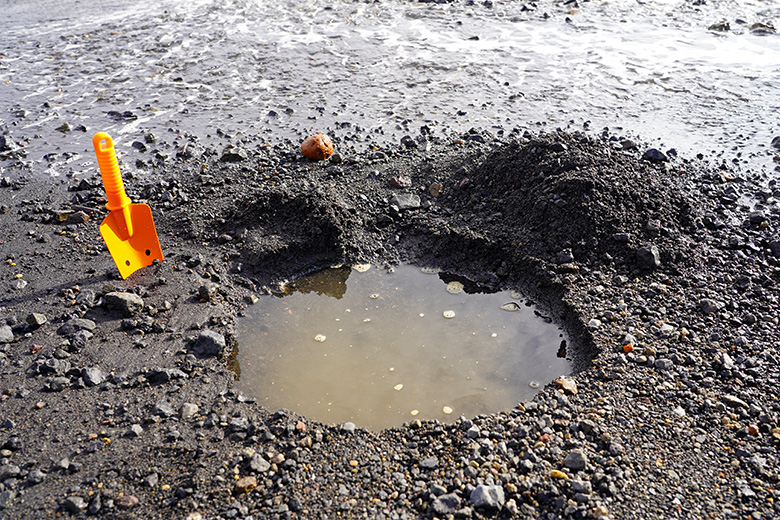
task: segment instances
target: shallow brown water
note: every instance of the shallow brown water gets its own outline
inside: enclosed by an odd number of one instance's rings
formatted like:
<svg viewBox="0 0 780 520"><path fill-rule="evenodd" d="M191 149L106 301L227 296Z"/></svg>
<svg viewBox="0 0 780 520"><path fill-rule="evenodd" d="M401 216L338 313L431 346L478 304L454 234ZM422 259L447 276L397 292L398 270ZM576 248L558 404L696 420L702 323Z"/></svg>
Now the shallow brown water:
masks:
<svg viewBox="0 0 780 520"><path fill-rule="evenodd" d="M492 293L473 293L474 287L444 275L427 274L413 266L399 266L391 273L374 267L363 273L347 267L329 269L295 281L285 297L265 296L238 322L240 388L272 410L286 408L327 423L352 422L363 427L378 429L399 425L414 419L437 419L445 421L508 409L533 395L539 385L571 370L568 361L561 356L562 330L539 316L518 294L507 291Z"/></svg>

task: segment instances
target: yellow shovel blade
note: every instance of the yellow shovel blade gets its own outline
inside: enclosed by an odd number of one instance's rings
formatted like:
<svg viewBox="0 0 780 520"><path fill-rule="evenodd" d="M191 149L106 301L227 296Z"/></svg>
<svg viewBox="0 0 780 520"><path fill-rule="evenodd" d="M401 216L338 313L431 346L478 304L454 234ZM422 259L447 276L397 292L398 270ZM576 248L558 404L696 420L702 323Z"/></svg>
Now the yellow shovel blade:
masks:
<svg viewBox="0 0 780 520"><path fill-rule="evenodd" d="M155 260L164 261L150 207L145 204L131 204L129 208L132 231L132 236L128 238L128 231L122 210L112 211L100 225L100 232L119 271L122 278L126 278L138 269L151 265Z"/></svg>

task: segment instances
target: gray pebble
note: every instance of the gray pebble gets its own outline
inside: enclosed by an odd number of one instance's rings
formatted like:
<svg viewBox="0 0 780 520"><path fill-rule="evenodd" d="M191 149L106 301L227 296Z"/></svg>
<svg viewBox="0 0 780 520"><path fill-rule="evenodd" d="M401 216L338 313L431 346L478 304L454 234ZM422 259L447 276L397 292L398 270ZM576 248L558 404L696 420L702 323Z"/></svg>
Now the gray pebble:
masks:
<svg viewBox="0 0 780 520"><path fill-rule="evenodd" d="M70 496L64 500L62 504L62 508L68 512L73 514L77 514L87 507L87 504L82 497L78 496Z"/></svg>
<svg viewBox="0 0 780 520"><path fill-rule="evenodd" d="M105 381L106 377L105 373L100 369L96 367L89 367L82 370L82 377L85 384L89 387L96 386L101 384Z"/></svg>
<svg viewBox="0 0 780 520"><path fill-rule="evenodd" d="M570 469L575 471L579 471L585 469L587 462L587 457L585 453L581 450L571 450L567 455L564 461L564 466Z"/></svg>
<svg viewBox="0 0 780 520"><path fill-rule="evenodd" d="M459 510L461 505L461 498L453 492L449 494L445 494L437 497L433 500L432 505L433 510L438 514L443 515L452 514Z"/></svg>
<svg viewBox="0 0 780 520"><path fill-rule="evenodd" d="M0 328L0 343L10 343L14 341L14 336L11 327L7 325L2 325Z"/></svg>
<svg viewBox="0 0 780 520"><path fill-rule="evenodd" d="M197 414L199 410L198 405L191 403L184 403L180 408L179 413L181 420L187 419Z"/></svg>
<svg viewBox="0 0 780 520"><path fill-rule="evenodd" d="M434 456L423 459L419 464L420 467L426 469L434 469L439 466L439 461L437 457Z"/></svg>
<svg viewBox="0 0 780 520"><path fill-rule="evenodd" d="M346 432L351 433L355 431L356 427L355 423L349 422L345 422L342 426L342 430Z"/></svg>
<svg viewBox="0 0 780 520"><path fill-rule="evenodd" d="M212 356L218 356L226 345L225 338L222 334L209 330L203 330L199 335L194 345L193 352L196 356L201 356L205 357Z"/></svg>
<svg viewBox="0 0 780 520"><path fill-rule="evenodd" d="M727 405L733 408L744 408L746 409L750 407L746 402L735 396L726 394L721 397L721 401L722 401Z"/></svg>
<svg viewBox="0 0 780 520"><path fill-rule="evenodd" d="M31 485L35 485L39 484L45 480L46 474L41 471L42 470L37 469L33 469L28 473L27 478L27 482L31 484Z"/></svg>
<svg viewBox="0 0 780 520"><path fill-rule="evenodd" d="M644 246L637 249L637 260L640 267L647 269L653 269L658 267L661 265L660 258L660 253L658 247L654 245Z"/></svg>
<svg viewBox="0 0 780 520"><path fill-rule="evenodd" d="M143 309L144 303L142 298L134 293L120 292L111 292L106 294L104 300L106 308L112 310L116 310L123 314L126 317L130 317L139 312Z"/></svg>
<svg viewBox="0 0 780 520"><path fill-rule="evenodd" d="M470 502L475 507L480 507L490 509L500 509L505 504L505 497L503 488L501 486L493 485L478 485L470 494Z"/></svg>

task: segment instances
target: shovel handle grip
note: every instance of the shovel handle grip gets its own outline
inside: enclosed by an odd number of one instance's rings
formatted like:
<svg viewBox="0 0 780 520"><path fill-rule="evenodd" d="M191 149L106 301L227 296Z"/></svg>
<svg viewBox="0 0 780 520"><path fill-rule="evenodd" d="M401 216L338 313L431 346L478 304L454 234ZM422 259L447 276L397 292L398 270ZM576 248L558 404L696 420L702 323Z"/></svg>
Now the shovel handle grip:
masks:
<svg viewBox="0 0 780 520"><path fill-rule="evenodd" d="M117 159L112 139L107 133L99 132L93 138L93 144L106 193L107 201L106 208L110 211L123 210L131 204L131 200L127 197L119 168Z"/></svg>

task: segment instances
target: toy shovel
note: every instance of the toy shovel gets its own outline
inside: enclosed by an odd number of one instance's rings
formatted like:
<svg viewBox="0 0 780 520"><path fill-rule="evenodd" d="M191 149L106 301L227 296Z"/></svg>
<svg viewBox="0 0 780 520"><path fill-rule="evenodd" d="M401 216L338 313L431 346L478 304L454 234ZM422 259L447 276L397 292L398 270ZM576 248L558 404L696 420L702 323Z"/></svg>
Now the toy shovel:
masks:
<svg viewBox="0 0 780 520"><path fill-rule="evenodd" d="M150 207L145 204L132 204L125 191L112 139L109 135L99 132L92 138L107 198L106 207L110 212L100 225L100 232L115 263L123 279L139 269L151 265L155 260L164 261Z"/></svg>

